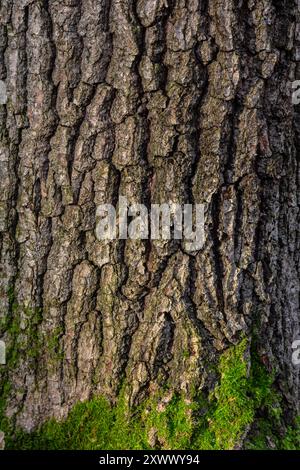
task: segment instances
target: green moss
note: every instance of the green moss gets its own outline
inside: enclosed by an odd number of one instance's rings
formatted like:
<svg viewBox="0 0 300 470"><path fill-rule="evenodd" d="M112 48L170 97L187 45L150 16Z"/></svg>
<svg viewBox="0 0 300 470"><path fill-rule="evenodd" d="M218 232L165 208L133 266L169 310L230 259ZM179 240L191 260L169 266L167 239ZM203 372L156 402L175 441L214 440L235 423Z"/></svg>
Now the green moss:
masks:
<svg viewBox="0 0 300 470"><path fill-rule="evenodd" d="M257 418L255 425L256 429L250 439L247 441L245 446L247 450L267 450L269 447L267 440L273 437L273 425L268 421L261 418Z"/></svg>
<svg viewBox="0 0 300 470"><path fill-rule="evenodd" d="M9 304L8 313L3 319L1 326L1 334L5 333L6 343L6 363L1 371L0 390L0 430L4 431L9 436L12 432L13 423L5 416L6 403L10 393L14 393L9 380L9 373L21 363L23 357L34 362L41 353L42 344L39 338L38 327L42 318L42 310L39 308L34 308L24 305L19 305L16 301L13 287L10 287L7 292ZM24 324L23 330L21 327L21 317Z"/></svg>
<svg viewBox="0 0 300 470"><path fill-rule="evenodd" d="M243 434L254 419L255 409L255 404L253 399L248 395L249 389L249 379L248 364L244 357L247 344L246 340L243 340L240 345L227 351L221 358L219 369L221 376L220 382L213 392L213 400L209 419L209 432L211 435L211 448L218 449L232 449L239 441Z"/></svg>
<svg viewBox="0 0 300 470"><path fill-rule="evenodd" d="M17 310L17 305L15 301L14 292L13 288L9 287L7 294L9 303L9 313L3 317L1 324L1 336L6 333L9 341L6 340L6 364L1 370L0 393L0 430L7 432L11 432L11 424L5 415L6 402L10 392L11 392L11 386L8 379L8 370L12 370L18 364L19 356L18 347L16 347L17 341L21 334L21 330L19 325L19 321L14 317Z"/></svg>
<svg viewBox="0 0 300 470"><path fill-rule="evenodd" d="M167 404L162 400L156 399L149 399L143 415L146 431L146 436L150 437L151 431L155 436L156 445L165 449L189 449L192 441L195 423L193 417L193 412L197 407L196 403L191 402L182 396L174 394Z"/></svg>
<svg viewBox="0 0 300 470"><path fill-rule="evenodd" d="M295 421L294 426L290 426L287 430L287 431L284 437L278 447L282 450L299 450L300 448L300 417L298 417Z"/></svg>
<svg viewBox="0 0 300 470"><path fill-rule="evenodd" d="M255 419L257 410L267 406L275 406L278 402L277 394L272 389L273 376L265 370L254 353L251 354L251 362L248 340L244 339L236 346L228 350L221 356L219 364L220 381L209 398L209 408L203 421L196 443L196 448L202 449L221 450L227 450L232 449L239 445L243 437L247 432Z"/></svg>
<svg viewBox="0 0 300 470"><path fill-rule="evenodd" d="M57 361L61 361L63 358L63 353L60 341L60 339L63 334L63 329L60 325L59 327L56 327L46 340L46 349L49 354L49 358L50 360L52 365L54 365Z"/></svg>
<svg viewBox="0 0 300 470"><path fill-rule="evenodd" d="M255 430L252 437L246 444L246 448L252 450L266 450L271 448L275 450L300 450L300 417L296 418L293 424L287 428L284 433L281 423L277 422L273 422L269 415L265 417L257 419L255 425Z"/></svg>
<svg viewBox="0 0 300 470"><path fill-rule="evenodd" d="M184 351L183 349L182 356L187 359L188 358L190 357L190 353L189 350L185 349Z"/></svg>
<svg viewBox="0 0 300 470"><path fill-rule="evenodd" d="M250 352L249 343L245 338L240 344L227 350L220 358L219 365L220 381L208 398L198 393L191 402L182 394L176 394L164 389L136 407L129 407L127 400L126 386L121 390L116 405L111 405L105 398L100 397L75 405L64 422L52 420L46 423L38 430L29 434L20 431L6 435L6 447L12 449L86 449L90 450L101 449L111 450L132 449L232 449L240 446L244 436L254 424L262 428L248 444L248 448L267 448L266 436L271 435L271 423L281 423L281 405L277 394L273 389L273 374L269 374L260 362L254 352ZM281 448L299 448L299 427L289 428L283 440L276 440L276 447ZM268 422L259 417L259 412L268 415Z"/></svg>
<svg viewBox="0 0 300 470"><path fill-rule="evenodd" d="M66 420L61 423L51 420L44 425L40 430L29 434L21 431L17 432L14 438L6 436L6 448L15 449L47 449L51 450L60 449L76 449L80 448L89 449L101 449L107 442L107 437L110 432L112 421L112 415L109 403L104 398L98 398L87 402L77 404L72 410Z"/></svg>
<svg viewBox="0 0 300 470"><path fill-rule="evenodd" d="M136 408L133 414L129 412L129 407L122 392L115 407L102 397L78 404L73 408L65 421L59 422L51 420L43 425L39 430L32 433L25 433L21 431L6 437L6 449L85 449L90 450L105 449L109 450L134 449L150 449L148 438L150 430L155 428L160 444L163 448L176 449L188 448L192 433L192 420L186 413L188 406L180 397L174 396L163 412L157 412L157 400L148 400L141 406Z"/></svg>

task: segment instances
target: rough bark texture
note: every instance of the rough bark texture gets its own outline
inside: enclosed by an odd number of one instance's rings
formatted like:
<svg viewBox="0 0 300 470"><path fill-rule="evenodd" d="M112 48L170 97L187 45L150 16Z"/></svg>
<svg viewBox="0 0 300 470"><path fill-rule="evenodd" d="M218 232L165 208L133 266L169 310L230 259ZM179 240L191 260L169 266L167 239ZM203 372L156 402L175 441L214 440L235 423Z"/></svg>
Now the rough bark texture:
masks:
<svg viewBox="0 0 300 470"><path fill-rule="evenodd" d="M29 431L50 417L64 417L75 403L100 393L114 400L125 378L131 403L135 403L167 382L174 389L190 393L194 386L208 392L215 384L218 376L208 364L215 364L220 353L246 335L250 338L256 328L259 355L268 369L275 367L277 384L283 396L286 408L292 415L299 411L299 371L291 363L291 344L299 328L299 164L297 107L293 107L288 83L297 78L297 3L291 0L58 0L1 0L0 78L7 84L8 103L1 106L1 213L1 315L17 328L19 334L4 333L5 342L19 353L14 367L1 368L2 377L11 384L5 412L20 426ZM156 203L168 202L205 203L206 239L204 249L191 254L182 241L119 240L100 242L95 238L96 206L102 203L116 203L120 194L131 202Z"/></svg>

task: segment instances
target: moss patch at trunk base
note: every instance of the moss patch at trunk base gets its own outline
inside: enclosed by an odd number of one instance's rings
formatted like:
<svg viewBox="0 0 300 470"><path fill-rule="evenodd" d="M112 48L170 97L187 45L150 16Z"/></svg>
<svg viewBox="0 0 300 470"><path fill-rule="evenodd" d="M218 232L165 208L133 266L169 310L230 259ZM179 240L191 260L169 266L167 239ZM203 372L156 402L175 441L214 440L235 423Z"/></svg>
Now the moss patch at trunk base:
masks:
<svg viewBox="0 0 300 470"><path fill-rule="evenodd" d="M227 350L220 358L219 367L220 378L219 383L209 397L204 398L202 394L195 395L194 400L190 401L182 395L165 391L144 401L141 405L133 410L128 408L124 386L114 407L104 397L98 397L86 402L79 403L73 408L65 421L50 420L38 430L28 434L20 430L6 436L6 448L13 449L116 449L210 449L215 450L240 448L253 423L260 423L257 412L264 413L268 418L268 427L279 426L281 418L280 398L273 388L273 378L259 361L255 354L251 354L248 341L244 339L241 343ZM299 428L289 428L283 440L274 439L278 448L299 448ZM252 442L247 444L248 448L266 448L267 444L258 432Z"/></svg>

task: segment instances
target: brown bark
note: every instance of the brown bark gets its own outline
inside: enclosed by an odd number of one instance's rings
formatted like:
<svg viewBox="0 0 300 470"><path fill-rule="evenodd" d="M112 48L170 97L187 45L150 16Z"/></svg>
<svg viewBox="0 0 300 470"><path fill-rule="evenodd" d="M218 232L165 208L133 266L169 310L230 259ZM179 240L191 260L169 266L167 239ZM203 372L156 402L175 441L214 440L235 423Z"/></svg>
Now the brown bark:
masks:
<svg viewBox="0 0 300 470"><path fill-rule="evenodd" d="M7 344L19 352L15 366L1 369L2 376L12 384L7 403L7 414L15 419L17 425L29 430L51 417L64 417L76 402L100 393L114 399L124 377L127 381L132 404L167 381L173 389L189 392L195 386L207 392L216 384L217 376L207 365L216 363L219 354L246 334L249 338L257 328L259 354L268 367L276 367L277 384L291 413L299 410L299 372L291 362L291 344L299 327L299 111L293 106L288 82L297 79L296 46L297 5L295 1L259 0L123 0L1 0L0 78L7 84L8 102L1 106L1 315L18 325L18 334L13 336L9 327L4 335ZM206 204L206 243L197 254L188 252L181 241L120 240L101 242L95 238L96 205L116 202L120 194L131 202L154 203L173 202Z"/></svg>

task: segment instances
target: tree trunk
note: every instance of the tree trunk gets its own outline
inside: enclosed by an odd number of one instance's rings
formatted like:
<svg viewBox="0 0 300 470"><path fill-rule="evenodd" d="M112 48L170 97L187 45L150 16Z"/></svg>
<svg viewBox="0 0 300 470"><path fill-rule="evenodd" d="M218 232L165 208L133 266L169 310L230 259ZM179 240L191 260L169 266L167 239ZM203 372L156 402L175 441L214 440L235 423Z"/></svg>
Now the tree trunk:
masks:
<svg viewBox="0 0 300 470"><path fill-rule="evenodd" d="M102 394L114 403L123 383L131 408L167 385L170 390L192 398L195 388L207 396L219 381L218 361L225 350L247 338L268 371L275 372L275 386L283 401L285 424L299 412L299 369L291 362L292 343L299 331L299 108L293 105L289 83L297 78L297 2L290 0L35 0L1 0L0 77L7 89L7 102L1 106L1 205L0 220L2 337L7 348L7 364L0 366L3 390L9 388L5 396L5 414L14 426L30 432L52 417L62 420L76 403ZM117 202L120 195L147 206L169 202L205 204L205 245L195 253L188 250L182 240L123 240L99 241L95 234L97 205ZM251 353L245 356L250 368Z"/></svg>

